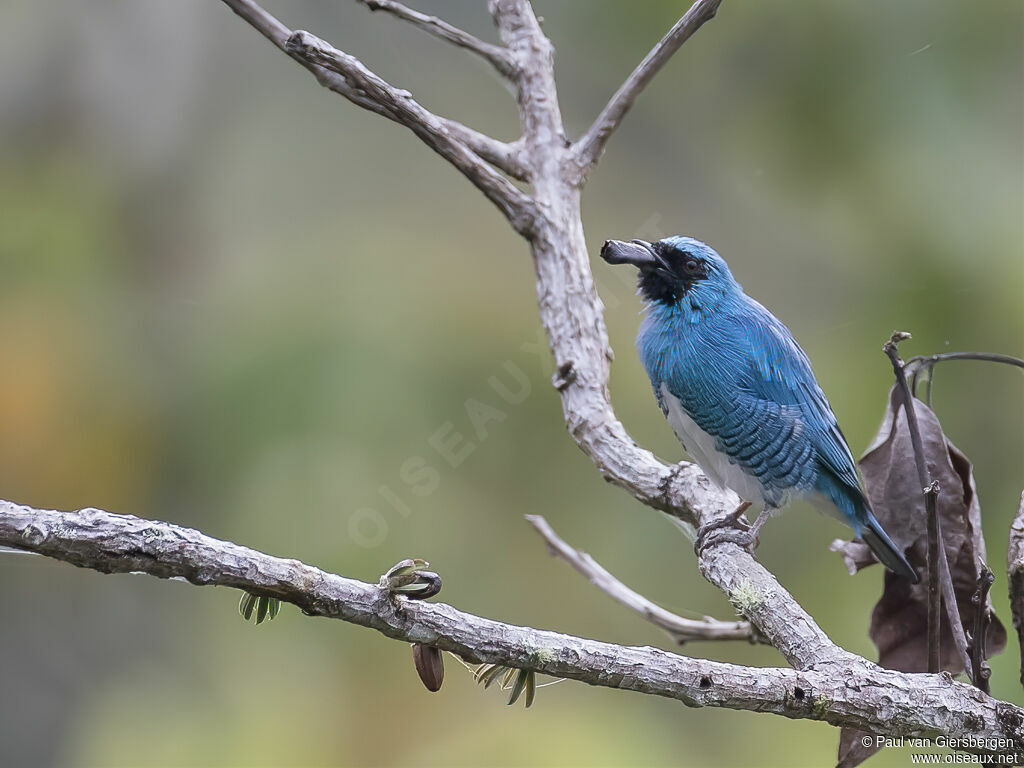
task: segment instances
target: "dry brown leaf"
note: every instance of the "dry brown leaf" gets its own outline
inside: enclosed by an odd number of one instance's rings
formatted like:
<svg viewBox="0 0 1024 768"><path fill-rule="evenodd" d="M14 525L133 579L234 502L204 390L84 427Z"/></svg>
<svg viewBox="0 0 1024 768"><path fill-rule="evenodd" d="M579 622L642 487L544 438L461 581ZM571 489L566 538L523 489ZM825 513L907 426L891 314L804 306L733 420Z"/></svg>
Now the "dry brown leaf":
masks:
<svg viewBox="0 0 1024 768"><path fill-rule="evenodd" d="M986 562L980 509L970 460L945 437L935 412L916 398L914 403L928 470L940 487L936 506L961 621L968 628L973 627L975 607L971 603L982 564ZM926 513L921 483L918 476L907 420L899 391L891 388L886 412L878 433L859 464L874 514L895 543L904 550L908 560L923 576L926 572L927 552ZM907 672L927 672L927 580L916 585L887 570L882 595L872 614L869 634L878 649L880 666ZM844 728L840 737L839 768L854 768L877 750L872 746L864 747L864 732ZM954 645L946 612L942 612L940 668L956 675L965 671ZM833 549L841 553L851 574L876 561L863 542L833 542ZM994 613L987 634L988 657L1005 649L1006 631Z"/></svg>

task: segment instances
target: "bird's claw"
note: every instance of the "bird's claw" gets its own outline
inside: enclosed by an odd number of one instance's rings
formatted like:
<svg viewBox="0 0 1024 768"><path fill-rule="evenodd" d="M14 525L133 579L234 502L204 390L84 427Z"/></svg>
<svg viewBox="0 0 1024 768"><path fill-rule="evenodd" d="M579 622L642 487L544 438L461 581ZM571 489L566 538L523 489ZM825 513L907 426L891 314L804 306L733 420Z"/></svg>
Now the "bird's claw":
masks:
<svg viewBox="0 0 1024 768"><path fill-rule="evenodd" d="M709 546L716 546L722 543L729 542L734 543L752 554L756 548L759 540L757 536L750 530L711 524L713 525L703 526L698 532L698 536L695 545L695 551L699 558Z"/></svg>
<svg viewBox="0 0 1024 768"><path fill-rule="evenodd" d="M734 543L753 554L758 542L758 530L743 520L743 514L751 506L751 502L743 502L730 514L715 519L699 527L694 546L695 552L699 557L710 546L728 542Z"/></svg>

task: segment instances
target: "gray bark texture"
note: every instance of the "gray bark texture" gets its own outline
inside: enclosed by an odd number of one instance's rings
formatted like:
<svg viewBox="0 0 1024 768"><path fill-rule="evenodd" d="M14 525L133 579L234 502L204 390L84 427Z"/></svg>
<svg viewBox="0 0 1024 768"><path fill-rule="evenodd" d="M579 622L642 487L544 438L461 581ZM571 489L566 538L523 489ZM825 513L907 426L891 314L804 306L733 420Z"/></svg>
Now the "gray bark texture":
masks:
<svg viewBox="0 0 1024 768"><path fill-rule="evenodd" d="M881 735L954 739L950 746L977 753L1024 755L1024 710L943 675L909 674L888 670L837 646L752 554L724 537L713 538L697 553L700 573L723 591L750 625L733 625L732 635L755 635L777 648L790 668L752 668L693 658L653 648L628 647L498 622L461 612L450 606L395 597L382 587L327 573L294 560L280 559L171 524L86 509L75 512L46 511L0 501L0 543L107 573L135 572L235 588L293 603L308 614L335 618L374 629L391 638L445 649L473 662L495 663L588 683L674 698L690 706L712 706L820 720ZM403 125L468 178L528 242L535 265L538 309L554 358L553 385L560 395L567 432L605 478L648 506L674 516L697 530L723 521L740 503L733 493L716 489L694 464L667 465L634 442L614 413L607 388L611 353L600 300L590 270L580 208L581 189L609 139L644 87L684 42L715 15L721 0L698 0L633 71L582 137L573 143L564 133L553 69L553 45L543 32L528 0L490 0L501 45L486 44L442 21L419 14L392 0L361 1L487 59L511 83L518 100L522 136L513 143L502 142L425 109L408 92L389 84L354 58L307 32L291 30L250 0L223 0L233 11L316 77L318 82L352 102Z"/></svg>
<svg viewBox="0 0 1024 768"><path fill-rule="evenodd" d="M1019 507L1011 526L1009 534L1007 559L1009 594L1013 625L1017 633L1021 655L1021 669L1020 680L1024 686L1024 493L1022 493Z"/></svg>
<svg viewBox="0 0 1024 768"><path fill-rule="evenodd" d="M448 605L396 597L383 586L341 577L294 560L278 558L172 524L89 509L73 512L47 511L0 501L0 543L106 573L144 573L163 578L182 578L196 585L232 587L288 601L310 615L338 619L377 630L388 637L450 651L472 662L496 663L591 684L662 696L696 707L711 706L819 720L883 735L957 739L968 752L1024 754L1024 712L944 675L908 674L884 669L850 654L840 654L809 669L746 667L676 654L652 647L629 647L499 622L462 612Z"/></svg>

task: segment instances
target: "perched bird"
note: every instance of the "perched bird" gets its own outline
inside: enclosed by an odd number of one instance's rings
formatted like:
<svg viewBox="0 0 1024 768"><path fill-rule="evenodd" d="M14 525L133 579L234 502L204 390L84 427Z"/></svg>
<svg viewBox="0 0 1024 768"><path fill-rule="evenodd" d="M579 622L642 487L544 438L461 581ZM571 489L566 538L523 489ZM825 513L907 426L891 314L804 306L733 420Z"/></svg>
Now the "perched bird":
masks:
<svg viewBox="0 0 1024 768"><path fill-rule="evenodd" d="M848 524L887 568L917 583L918 576L872 514L853 457L830 406L813 373L809 359L782 322L744 292L717 251L692 237L672 236L654 243L607 240L600 254L609 264L631 264L639 268L639 293L649 303L635 343L658 402L683 447L715 484L732 489L748 504L764 505L751 531L752 539L770 514L796 497L805 497Z"/></svg>

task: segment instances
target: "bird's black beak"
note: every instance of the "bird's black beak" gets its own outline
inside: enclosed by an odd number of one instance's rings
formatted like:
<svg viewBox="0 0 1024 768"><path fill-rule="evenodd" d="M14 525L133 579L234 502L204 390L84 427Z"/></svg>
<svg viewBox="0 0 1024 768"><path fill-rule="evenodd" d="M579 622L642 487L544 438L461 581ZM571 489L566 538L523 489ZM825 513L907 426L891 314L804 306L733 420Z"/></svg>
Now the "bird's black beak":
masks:
<svg viewBox="0 0 1024 768"><path fill-rule="evenodd" d="M661 258L655 253L650 243L642 240L635 240L628 242L613 240L606 240L599 255L609 264L631 264L640 268L650 268L664 265Z"/></svg>

